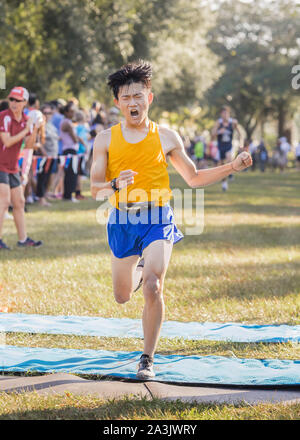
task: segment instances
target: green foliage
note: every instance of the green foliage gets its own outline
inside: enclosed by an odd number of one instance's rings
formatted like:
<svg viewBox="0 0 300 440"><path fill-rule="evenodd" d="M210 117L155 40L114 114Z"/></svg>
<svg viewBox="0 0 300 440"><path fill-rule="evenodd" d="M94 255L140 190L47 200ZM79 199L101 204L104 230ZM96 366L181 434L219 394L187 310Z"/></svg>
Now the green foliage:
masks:
<svg viewBox="0 0 300 440"><path fill-rule="evenodd" d="M296 107L294 103L297 97L291 86L291 68L299 59L300 49L299 38L297 38L300 22L300 15L293 0L281 0L268 3L256 0L246 3L239 1L232 2L227 0L216 11L216 25L210 32L208 36L210 42L209 47L221 58L221 66L225 68L224 73L209 92L207 96L208 101L215 106L215 115L220 105L226 102L234 109L235 113L250 137L260 120L270 114L279 118L279 112L285 112L287 118L293 113Z"/></svg>
<svg viewBox="0 0 300 440"><path fill-rule="evenodd" d="M166 110L182 125L182 116L188 117L190 123L202 126L204 116L210 122L217 114L220 105L226 102L230 104L249 137L261 120L270 115L279 119L279 132L283 131L287 121L297 108L297 92L291 88L291 67L299 62L299 13L293 0L281 0L270 2L259 0L248 2L228 0L215 3L213 8L204 0L91 0L30 0L24 1L0 0L1 13L0 62L6 69L7 89L18 84L38 93L41 100L59 97L81 96L83 101L98 99L110 104L112 97L106 85L107 74L124 63L139 58L150 59L154 69L153 88L155 96L152 112L157 118ZM193 116L194 111L199 105L203 109L198 119ZM5 97L7 91L0 91L0 98Z"/></svg>
<svg viewBox="0 0 300 440"><path fill-rule="evenodd" d="M204 34L208 22L208 12L201 10L202 0L193 0L187 5L183 0L153 0L146 3L141 0L63 0L56 2L49 0L18 2L3 0L1 22L4 33L1 39L0 58L7 71L7 88L17 84L22 84L30 90L37 92L41 99L53 97L57 92L61 96L78 95L83 92L89 95L91 89L95 90L97 96L107 101L111 99L106 87L106 77L110 71L133 59L143 58L150 59L153 63L155 72L154 87L157 98L155 103L158 113L164 108L171 110L178 109L186 105L194 105L211 82L200 67L192 61L207 55L209 51L205 46ZM200 33L197 28L199 18L203 23ZM213 55L209 64L214 63Z"/></svg>

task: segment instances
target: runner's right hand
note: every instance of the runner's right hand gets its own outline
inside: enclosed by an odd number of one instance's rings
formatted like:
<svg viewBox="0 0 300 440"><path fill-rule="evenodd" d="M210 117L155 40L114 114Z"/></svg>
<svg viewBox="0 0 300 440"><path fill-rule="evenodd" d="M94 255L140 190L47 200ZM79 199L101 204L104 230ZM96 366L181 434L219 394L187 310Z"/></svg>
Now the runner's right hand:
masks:
<svg viewBox="0 0 300 440"><path fill-rule="evenodd" d="M126 170L120 172L119 176L116 181L116 186L120 189L124 188L125 187L134 183L134 176L139 173L132 170Z"/></svg>

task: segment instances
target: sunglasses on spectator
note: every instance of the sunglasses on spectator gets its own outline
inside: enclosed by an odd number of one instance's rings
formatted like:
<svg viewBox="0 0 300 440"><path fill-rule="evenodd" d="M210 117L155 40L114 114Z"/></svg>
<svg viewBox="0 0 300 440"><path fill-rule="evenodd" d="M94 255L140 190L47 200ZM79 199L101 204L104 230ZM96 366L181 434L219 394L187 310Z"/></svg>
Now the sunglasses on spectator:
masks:
<svg viewBox="0 0 300 440"><path fill-rule="evenodd" d="M19 103L24 101L22 100L18 100L14 98L10 97L9 100L11 102L18 102Z"/></svg>
<svg viewBox="0 0 300 440"><path fill-rule="evenodd" d="M46 112L45 110L43 113L45 115L52 115L52 112L50 111Z"/></svg>

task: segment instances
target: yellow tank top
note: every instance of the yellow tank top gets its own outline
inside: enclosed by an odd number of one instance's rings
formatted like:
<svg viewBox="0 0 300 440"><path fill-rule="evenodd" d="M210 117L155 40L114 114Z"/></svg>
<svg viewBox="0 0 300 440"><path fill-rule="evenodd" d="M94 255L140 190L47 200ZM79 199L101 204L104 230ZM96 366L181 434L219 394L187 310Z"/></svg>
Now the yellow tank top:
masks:
<svg viewBox="0 0 300 440"><path fill-rule="evenodd" d="M159 136L157 124L150 121L148 134L143 140L137 143L130 143L125 140L122 133L121 123L111 127L111 141L108 150L108 159L106 175L106 180L109 181L115 178L119 177L120 172L130 169L138 173L134 178L134 183L116 192L109 199L111 204L118 208L120 203L127 203L154 202L156 206L162 206L168 202L172 195L169 183L169 176L167 170L168 165L166 161Z"/></svg>

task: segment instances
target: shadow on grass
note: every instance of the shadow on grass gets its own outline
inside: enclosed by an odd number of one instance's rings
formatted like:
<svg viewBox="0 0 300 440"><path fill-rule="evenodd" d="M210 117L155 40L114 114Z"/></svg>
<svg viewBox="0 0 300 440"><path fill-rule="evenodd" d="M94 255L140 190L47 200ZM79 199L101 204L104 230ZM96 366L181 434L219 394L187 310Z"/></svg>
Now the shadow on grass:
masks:
<svg viewBox="0 0 300 440"><path fill-rule="evenodd" d="M259 264L258 268L256 264L245 264L239 265L235 268L225 265L218 271L219 265L210 264L201 268L201 264L185 264L180 267L170 266L168 273L168 278L173 280L182 279L183 273L186 278L195 279L199 278L199 273L204 279L208 276L211 280L211 287L208 294L203 295L193 296L193 301L198 301L203 305L206 301L211 302L211 300L225 298L235 298L250 300L253 298L262 298L283 297L289 295L298 295L300 283L300 262L285 262L287 263ZM210 282L205 281L205 286L209 288ZM203 285L199 285L200 292Z"/></svg>
<svg viewBox="0 0 300 440"><path fill-rule="evenodd" d="M6 243L12 247L12 251L0 251L0 261L22 260L27 258L36 259L51 259L82 255L94 255L100 257L104 255L109 255L110 251L107 241L105 225L87 225L82 222L64 222L63 224L59 223L39 225L35 228L32 238L43 240L44 244L41 248L18 249L16 245L16 236L14 232L7 235ZM186 235L183 240L176 245L176 251L184 250L192 254L196 249L201 251L201 248L216 250L228 250L228 252L241 249L283 247L296 246L300 244L300 227L296 225L290 225L286 227L262 225L242 224L238 225L208 227L201 235ZM178 226L184 233L184 227Z"/></svg>
<svg viewBox="0 0 300 440"><path fill-rule="evenodd" d="M80 406L79 402L75 405L66 405L61 409L43 409L19 411L12 412L8 415L1 415L0 420L4 420L8 419L19 420L23 419L30 420L60 419L71 420L120 420L120 414L123 420L138 420L142 418L149 420L153 419L160 420L164 420L172 415L177 419L183 419L187 412L191 411L200 413L206 410L220 410L228 406L224 404L185 403L178 400L170 402L155 398L151 400L146 398L128 397L121 399L103 400L103 403L99 402L98 405L93 404L91 408ZM248 404L238 404L239 408L249 406Z"/></svg>
<svg viewBox="0 0 300 440"><path fill-rule="evenodd" d="M197 248L200 249L204 244L209 246L211 244L213 249L232 248L230 249L253 248L260 248L296 246L300 244L300 225L277 226L250 224L226 225L222 225L222 217L220 214L220 226L210 226L204 227L203 233L199 235L185 235L185 239L178 243L177 247L182 246L192 252ZM179 228L184 232L184 228L178 225Z"/></svg>
<svg viewBox="0 0 300 440"><path fill-rule="evenodd" d="M278 205L256 204L258 205L247 203L231 203L230 205L209 203L205 205L204 209L206 213L212 211L215 213L220 212L228 214L229 213L242 213L255 214L259 215L262 214L267 215L282 216L280 217L300 216L300 207L287 205L277 206Z"/></svg>
<svg viewBox="0 0 300 440"><path fill-rule="evenodd" d="M17 238L15 233L7 234L6 243L11 247L12 251L0 251L0 261L22 260L27 258L34 259L46 259L50 260L58 258L67 258L71 256L86 255L94 255L100 257L104 255L109 255L109 247L107 243L105 226L96 223L92 226L77 222L64 222L63 224L59 223L48 225L42 224L35 228L31 238L42 240L44 245L39 248L29 248L23 249L17 248L16 242Z"/></svg>

